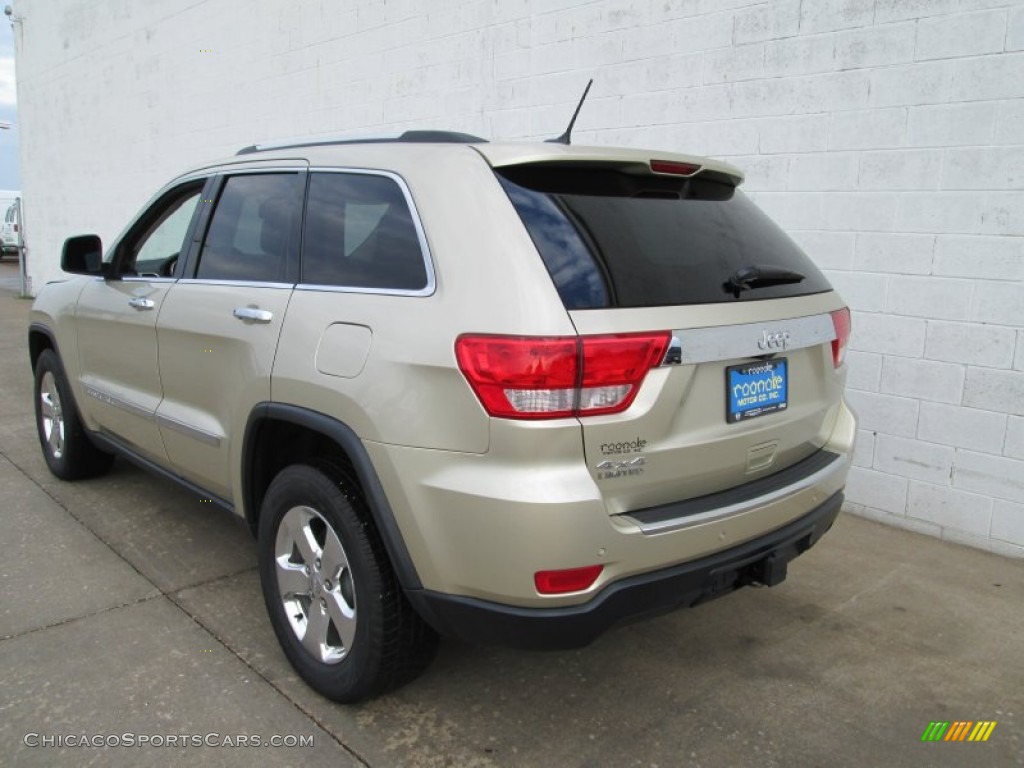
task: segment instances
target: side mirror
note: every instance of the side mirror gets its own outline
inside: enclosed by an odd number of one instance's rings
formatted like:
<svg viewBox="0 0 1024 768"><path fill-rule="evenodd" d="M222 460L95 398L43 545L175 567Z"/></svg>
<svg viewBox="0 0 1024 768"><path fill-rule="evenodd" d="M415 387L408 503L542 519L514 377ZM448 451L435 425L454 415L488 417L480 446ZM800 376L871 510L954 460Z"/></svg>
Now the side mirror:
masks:
<svg viewBox="0 0 1024 768"><path fill-rule="evenodd" d="M100 237L96 235L81 235L69 238L65 241L62 252L61 267L65 272L77 274L96 276L103 276L105 272L102 260L102 243Z"/></svg>

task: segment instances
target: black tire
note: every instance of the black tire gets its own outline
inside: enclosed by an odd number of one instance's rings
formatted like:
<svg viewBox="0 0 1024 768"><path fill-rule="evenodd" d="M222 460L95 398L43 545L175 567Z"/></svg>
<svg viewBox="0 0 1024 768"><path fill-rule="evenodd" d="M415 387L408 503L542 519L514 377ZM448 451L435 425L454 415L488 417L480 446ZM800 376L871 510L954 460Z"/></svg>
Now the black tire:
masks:
<svg viewBox="0 0 1024 768"><path fill-rule="evenodd" d="M293 465L281 471L272 482L261 507L258 536L259 564L262 589L271 623L285 654L300 676L316 691L337 702L352 703L390 691L412 680L428 666L435 654L439 638L409 604L397 580L384 547L356 483L347 477L340 465L318 461L313 465ZM296 525L320 547L323 563L315 547L304 553L297 546ZM345 564L337 569L328 538L332 532L337 538Z"/></svg>
<svg viewBox="0 0 1024 768"><path fill-rule="evenodd" d="M96 447L91 441L81 421L66 377L58 355L51 349L46 349L40 355L35 366L34 397L37 432L44 457L51 473L64 480L77 480L98 476L108 471L115 456Z"/></svg>

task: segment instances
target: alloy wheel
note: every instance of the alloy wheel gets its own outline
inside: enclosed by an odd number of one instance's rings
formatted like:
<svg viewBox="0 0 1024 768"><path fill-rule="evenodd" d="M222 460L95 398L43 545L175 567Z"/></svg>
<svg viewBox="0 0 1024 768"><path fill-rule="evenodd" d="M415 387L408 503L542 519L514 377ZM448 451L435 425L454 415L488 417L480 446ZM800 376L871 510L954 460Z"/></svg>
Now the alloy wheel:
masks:
<svg viewBox="0 0 1024 768"><path fill-rule="evenodd" d="M301 644L315 660L328 664L340 663L351 650L355 636L357 621L355 595L351 569L344 549L334 529L320 513L308 506L297 506L288 510L280 520L275 543L275 570L278 590L290 627Z"/></svg>
<svg viewBox="0 0 1024 768"><path fill-rule="evenodd" d="M62 458L65 450L65 425L61 400L55 377L51 371L47 371L41 380L39 395L41 406L41 416L43 433L47 448L53 458L58 460Z"/></svg>

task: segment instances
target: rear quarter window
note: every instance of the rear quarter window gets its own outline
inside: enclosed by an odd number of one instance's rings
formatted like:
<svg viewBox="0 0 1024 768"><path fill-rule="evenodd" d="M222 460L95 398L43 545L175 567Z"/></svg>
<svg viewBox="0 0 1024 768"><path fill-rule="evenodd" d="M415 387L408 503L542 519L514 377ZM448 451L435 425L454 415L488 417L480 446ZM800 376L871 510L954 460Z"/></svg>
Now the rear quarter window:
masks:
<svg viewBox="0 0 1024 768"><path fill-rule="evenodd" d="M829 291L832 287L801 249L747 197L728 183L699 177L689 179L630 173L614 170L535 166L501 168L497 176L531 236L567 309L641 307L774 299ZM767 266L800 274L804 279L789 284L765 285L737 293L726 285L738 270L752 266Z"/></svg>
<svg viewBox="0 0 1024 768"><path fill-rule="evenodd" d="M401 188L394 179L382 175L348 172L314 172L310 179L303 243L302 278L303 283L376 291L418 292L428 289L429 279L425 256L410 208Z"/></svg>

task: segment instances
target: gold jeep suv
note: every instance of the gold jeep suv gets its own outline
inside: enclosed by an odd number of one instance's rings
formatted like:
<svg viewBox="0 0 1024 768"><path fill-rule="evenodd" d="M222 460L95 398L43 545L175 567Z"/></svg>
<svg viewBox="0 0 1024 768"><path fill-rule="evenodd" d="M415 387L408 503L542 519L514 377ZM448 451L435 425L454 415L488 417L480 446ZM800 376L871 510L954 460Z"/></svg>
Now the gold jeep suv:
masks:
<svg viewBox="0 0 1024 768"><path fill-rule="evenodd" d="M843 397L850 312L813 264L737 187L743 176L723 162L664 152L540 144L503 144L432 130L384 140L252 146L225 162L195 169L167 184L105 252L97 236L71 237L64 246L62 269L81 276L45 286L33 305L29 336L39 440L51 471L67 480L97 475L119 454L244 516L257 537L264 602L285 654L310 686L337 701L352 702L406 683L431 661L439 635L532 648L579 647L617 623L709 600L748 584L774 585L785 579L787 564L826 533L839 511L856 432Z"/></svg>

